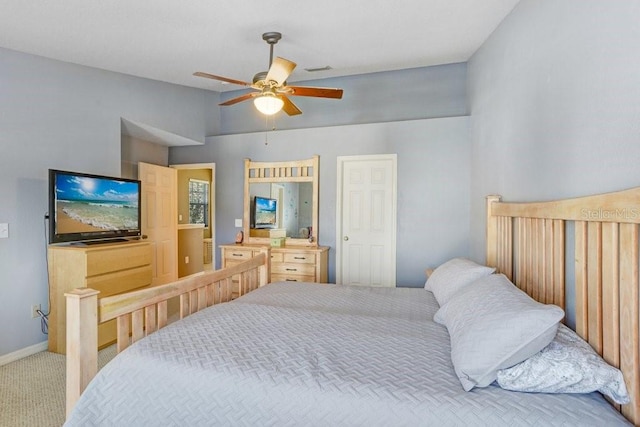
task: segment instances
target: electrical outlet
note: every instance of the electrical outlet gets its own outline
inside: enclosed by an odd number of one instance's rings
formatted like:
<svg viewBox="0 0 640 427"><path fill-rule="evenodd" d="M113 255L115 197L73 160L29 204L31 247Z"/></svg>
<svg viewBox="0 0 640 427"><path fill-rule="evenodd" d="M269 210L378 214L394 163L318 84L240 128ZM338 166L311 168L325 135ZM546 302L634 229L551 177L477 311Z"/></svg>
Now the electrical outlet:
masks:
<svg viewBox="0 0 640 427"><path fill-rule="evenodd" d="M241 219L235 219L235 227L239 228L243 226L243 220Z"/></svg>
<svg viewBox="0 0 640 427"><path fill-rule="evenodd" d="M32 318L36 318L40 317L40 315L37 311L41 310L41 304L31 305L31 314Z"/></svg>

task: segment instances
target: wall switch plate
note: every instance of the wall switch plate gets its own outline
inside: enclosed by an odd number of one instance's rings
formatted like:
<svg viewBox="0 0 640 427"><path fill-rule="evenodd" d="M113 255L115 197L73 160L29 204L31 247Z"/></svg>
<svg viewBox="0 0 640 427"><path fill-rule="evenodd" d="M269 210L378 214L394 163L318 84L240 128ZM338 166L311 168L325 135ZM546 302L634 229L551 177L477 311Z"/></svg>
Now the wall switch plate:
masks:
<svg viewBox="0 0 640 427"><path fill-rule="evenodd" d="M8 238L9 236L9 224L7 223L0 223L0 238Z"/></svg>
<svg viewBox="0 0 640 427"><path fill-rule="evenodd" d="M241 228L243 226L242 221L242 219L235 219L235 227Z"/></svg>
<svg viewBox="0 0 640 427"><path fill-rule="evenodd" d="M178 220L181 221L182 221L182 216L180 213L178 216Z"/></svg>
<svg viewBox="0 0 640 427"><path fill-rule="evenodd" d="M185 256L185 264L189 264L189 256Z"/></svg>

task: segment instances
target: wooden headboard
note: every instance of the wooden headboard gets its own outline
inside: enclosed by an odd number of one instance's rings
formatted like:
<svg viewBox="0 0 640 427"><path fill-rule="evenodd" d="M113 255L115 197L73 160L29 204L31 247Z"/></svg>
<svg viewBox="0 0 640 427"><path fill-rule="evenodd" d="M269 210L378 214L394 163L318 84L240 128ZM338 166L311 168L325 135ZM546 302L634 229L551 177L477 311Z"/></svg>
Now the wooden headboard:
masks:
<svg viewBox="0 0 640 427"><path fill-rule="evenodd" d="M487 196L487 264L509 277L517 286L539 302L557 304L566 310L565 283L572 270L576 281L567 285L575 287L575 330L610 364L619 368L623 372L632 403L620 407L621 412L636 425L640 425L640 378L639 309L639 249L640 187L629 190L580 198L537 203L504 203L499 196ZM568 240L574 240L575 244L568 248Z"/></svg>

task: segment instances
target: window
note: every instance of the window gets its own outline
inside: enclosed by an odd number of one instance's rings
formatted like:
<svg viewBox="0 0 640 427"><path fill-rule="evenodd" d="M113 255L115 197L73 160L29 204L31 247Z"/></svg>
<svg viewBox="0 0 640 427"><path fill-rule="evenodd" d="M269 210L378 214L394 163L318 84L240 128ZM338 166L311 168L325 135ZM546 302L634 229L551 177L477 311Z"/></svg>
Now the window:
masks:
<svg viewBox="0 0 640 427"><path fill-rule="evenodd" d="M192 224L202 224L207 228L209 225L209 182L195 179L189 179L189 222Z"/></svg>

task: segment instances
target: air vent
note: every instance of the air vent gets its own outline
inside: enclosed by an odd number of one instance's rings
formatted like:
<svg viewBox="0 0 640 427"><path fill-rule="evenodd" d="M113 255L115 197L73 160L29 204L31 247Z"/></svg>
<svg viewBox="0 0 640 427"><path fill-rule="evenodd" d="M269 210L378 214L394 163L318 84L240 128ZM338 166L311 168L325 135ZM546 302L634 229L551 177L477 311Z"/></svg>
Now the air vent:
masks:
<svg viewBox="0 0 640 427"><path fill-rule="evenodd" d="M332 68L331 66L327 65L327 66L322 67L308 68L303 69L308 72L315 72L331 70Z"/></svg>

